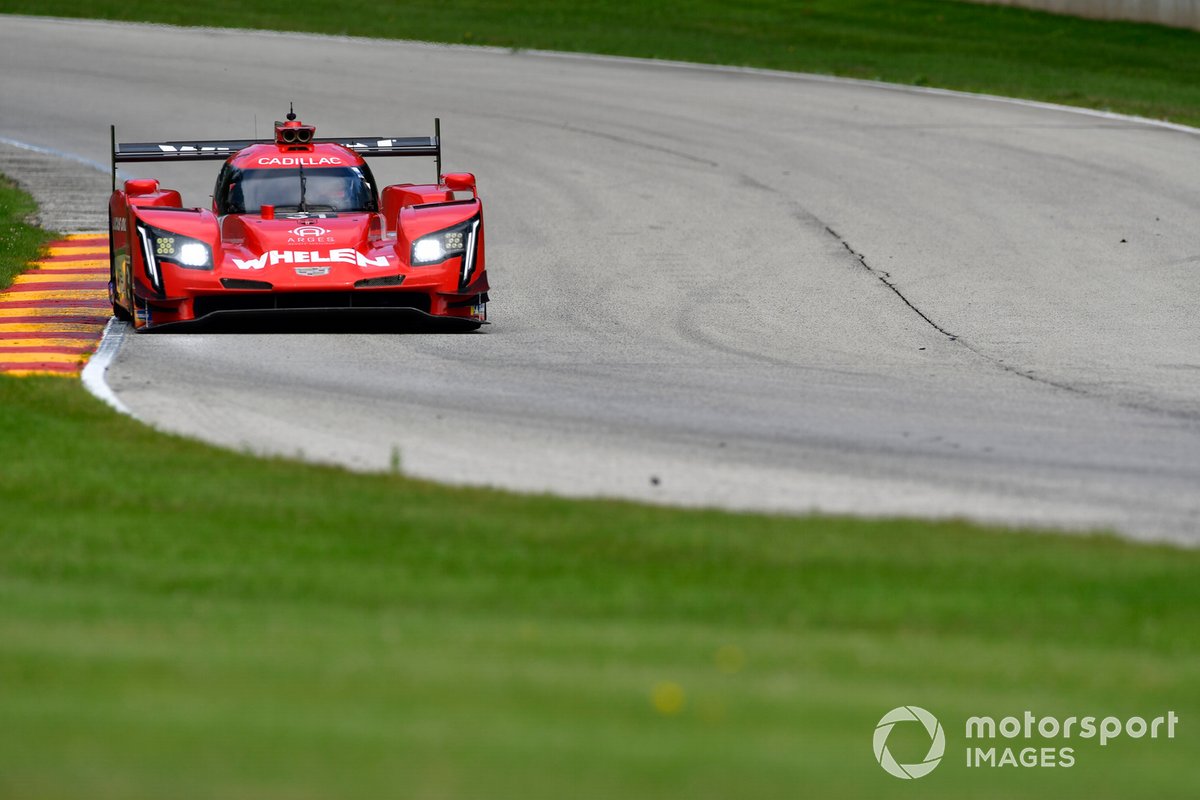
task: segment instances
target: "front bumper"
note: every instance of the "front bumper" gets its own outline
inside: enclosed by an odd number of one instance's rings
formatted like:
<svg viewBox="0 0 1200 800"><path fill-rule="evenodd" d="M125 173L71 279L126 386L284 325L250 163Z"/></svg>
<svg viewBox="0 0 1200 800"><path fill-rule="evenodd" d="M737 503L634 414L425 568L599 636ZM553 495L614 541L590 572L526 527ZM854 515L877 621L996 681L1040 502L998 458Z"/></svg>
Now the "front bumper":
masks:
<svg viewBox="0 0 1200 800"><path fill-rule="evenodd" d="M402 279L394 286L386 288L356 288L343 284L307 287L303 290L276 290L270 283L260 282L261 288L252 288L253 281L245 280L236 289L230 288L220 291L204 290L175 297L156 296L150 288L140 284L134 289L139 298L136 328L142 330L176 327L242 315L264 318L285 315L318 317L323 316L386 318L421 321L426 328L432 322L441 322L449 329L475 329L486 323L487 281L485 274L468 286L453 292L439 291L437 286L410 285Z"/></svg>
<svg viewBox="0 0 1200 800"><path fill-rule="evenodd" d="M187 319L167 320L151 320L137 331L151 333L189 330L223 332L365 332L430 331L463 332L476 330L489 323L483 319L465 316L434 315L416 308L376 308L306 307L300 308L218 310Z"/></svg>

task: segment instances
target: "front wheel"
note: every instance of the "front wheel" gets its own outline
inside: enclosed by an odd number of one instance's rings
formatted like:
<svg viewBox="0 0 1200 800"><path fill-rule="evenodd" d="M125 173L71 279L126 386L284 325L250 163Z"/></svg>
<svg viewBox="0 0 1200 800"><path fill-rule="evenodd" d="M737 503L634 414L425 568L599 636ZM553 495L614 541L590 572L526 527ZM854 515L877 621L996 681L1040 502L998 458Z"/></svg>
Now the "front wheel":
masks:
<svg viewBox="0 0 1200 800"><path fill-rule="evenodd" d="M121 304L118 289L118 283L119 277L117 273L112 221L110 211L108 227L109 236L110 268L109 294L113 316L121 321L132 322L132 317L128 310Z"/></svg>
<svg viewBox="0 0 1200 800"><path fill-rule="evenodd" d="M142 329L148 324L149 316L147 305L142 301L139 306L139 300L134 290L134 283L132 265L125 271L127 295L130 305L130 309L127 313L129 322L135 331Z"/></svg>

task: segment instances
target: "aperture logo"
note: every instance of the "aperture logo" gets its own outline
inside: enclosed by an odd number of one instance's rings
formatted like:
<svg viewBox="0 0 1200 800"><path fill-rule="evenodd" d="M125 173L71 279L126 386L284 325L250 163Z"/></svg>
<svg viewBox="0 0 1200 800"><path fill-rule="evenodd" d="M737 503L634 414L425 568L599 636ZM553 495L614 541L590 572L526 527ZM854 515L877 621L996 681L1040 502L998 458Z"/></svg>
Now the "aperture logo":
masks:
<svg viewBox="0 0 1200 800"><path fill-rule="evenodd" d="M875 730L873 741L875 757L882 768L890 774L900 779L911 779L923 777L931 772L941 762L945 749L945 736L941 724L928 710L914 706L905 706L891 710L881 718ZM923 761L915 764L901 764L896 761L887 747L887 740L894 726L901 722L920 722L930 736L931 744Z"/></svg>

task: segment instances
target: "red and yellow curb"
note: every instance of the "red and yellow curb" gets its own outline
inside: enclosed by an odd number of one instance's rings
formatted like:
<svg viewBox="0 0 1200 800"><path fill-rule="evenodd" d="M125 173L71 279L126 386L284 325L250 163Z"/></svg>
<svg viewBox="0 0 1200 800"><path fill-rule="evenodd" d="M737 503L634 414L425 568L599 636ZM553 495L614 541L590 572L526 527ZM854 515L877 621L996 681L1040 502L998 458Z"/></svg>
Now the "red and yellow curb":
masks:
<svg viewBox="0 0 1200 800"><path fill-rule="evenodd" d="M46 254L30 265L31 269L16 278L10 288L0 293L0 374L19 375L43 374L67 376L78 375L96 348L111 314L108 292L108 240L106 234L81 232L51 243Z"/></svg>

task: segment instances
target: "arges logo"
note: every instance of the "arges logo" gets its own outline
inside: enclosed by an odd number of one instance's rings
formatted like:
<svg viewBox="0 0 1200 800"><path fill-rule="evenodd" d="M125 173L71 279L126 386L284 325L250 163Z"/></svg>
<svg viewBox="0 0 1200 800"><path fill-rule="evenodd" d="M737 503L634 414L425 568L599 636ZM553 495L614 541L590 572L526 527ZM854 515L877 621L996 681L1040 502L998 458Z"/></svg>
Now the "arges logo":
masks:
<svg viewBox="0 0 1200 800"><path fill-rule="evenodd" d="M289 230L288 244L332 244L336 242L336 238L329 235L331 231L316 225L302 225Z"/></svg>
<svg viewBox="0 0 1200 800"><path fill-rule="evenodd" d="M890 774L900 779L913 779L922 777L933 771L943 757L945 749L945 736L941 724L928 710L914 706L905 706L893 709L882 717L876 727L873 740L875 757L882 768ZM910 764L901 764L896 761L887 747L887 740L894 726L903 722L917 722L923 725L931 740L929 749L922 762Z"/></svg>

